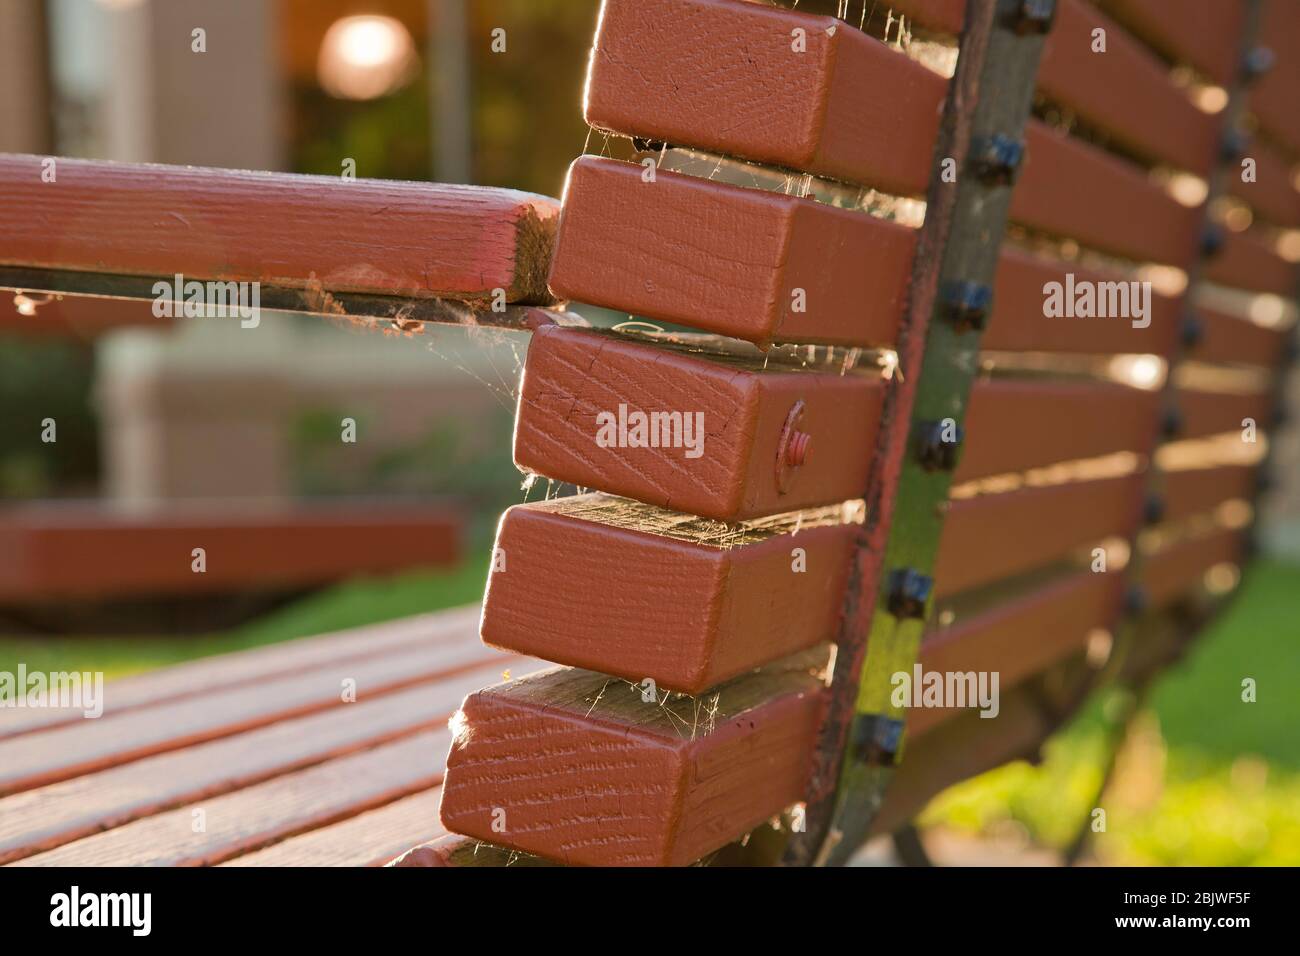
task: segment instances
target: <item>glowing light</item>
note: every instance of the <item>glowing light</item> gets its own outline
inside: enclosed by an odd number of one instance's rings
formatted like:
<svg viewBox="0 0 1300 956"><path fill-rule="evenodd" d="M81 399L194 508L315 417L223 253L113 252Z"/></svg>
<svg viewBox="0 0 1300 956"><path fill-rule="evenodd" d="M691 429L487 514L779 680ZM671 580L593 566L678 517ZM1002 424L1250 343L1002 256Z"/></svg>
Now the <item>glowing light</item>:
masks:
<svg viewBox="0 0 1300 956"><path fill-rule="evenodd" d="M331 95L344 99L367 100L391 93L411 80L418 64L414 43L409 32L402 23L391 17L372 15L360 15L341 18L330 26L321 44L317 68L319 83Z"/></svg>
<svg viewBox="0 0 1300 956"><path fill-rule="evenodd" d="M1158 387L1163 381L1165 373L1165 364L1160 357L1153 355L1120 355L1110 360L1108 370L1112 376L1134 387L1149 390Z"/></svg>

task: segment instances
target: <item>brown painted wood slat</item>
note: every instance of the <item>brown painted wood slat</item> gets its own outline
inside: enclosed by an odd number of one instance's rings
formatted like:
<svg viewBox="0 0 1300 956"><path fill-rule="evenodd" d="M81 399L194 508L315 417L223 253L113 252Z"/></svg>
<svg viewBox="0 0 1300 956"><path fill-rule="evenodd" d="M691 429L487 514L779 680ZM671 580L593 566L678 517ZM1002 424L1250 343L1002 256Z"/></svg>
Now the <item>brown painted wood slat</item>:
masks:
<svg viewBox="0 0 1300 956"><path fill-rule="evenodd" d="M601 865L685 865L715 851L801 799L811 767L812 744L825 685L805 672L759 673L720 687L715 696L643 703L639 688L586 670L547 671L469 696L448 759L440 813L447 830L570 864Z"/></svg>
<svg viewBox="0 0 1300 956"><path fill-rule="evenodd" d="M972 388L963 449L954 480L959 482L1006 473L1018 472L1054 463L1095 457L1119 451L1145 452L1155 440L1160 405L1159 394L1118 385L1079 382L996 379L976 382Z"/></svg>
<svg viewBox="0 0 1300 956"><path fill-rule="evenodd" d="M925 635L917 658L925 671L960 673L971 671L998 671L1000 691L1005 691L1084 646L1092 630L1108 628L1118 617L1124 581L1121 575L1083 571L1052 583L1039 590ZM907 727L909 738L915 738L958 713L954 709L920 708L908 712Z"/></svg>
<svg viewBox="0 0 1300 956"><path fill-rule="evenodd" d="M513 454L520 468L551 478L718 520L732 521L838 502L859 496L866 483L883 394L883 383L873 376L752 367L742 363L715 361L665 345L645 344L617 334L544 326L533 333L521 385ZM680 413L682 420L703 421L703 444L699 454L685 447L601 447L597 441L600 414L619 418L621 406L628 413ZM811 437L804 463L795 469L779 468L788 418L802 401L801 432ZM611 428L602 438L619 440ZM780 475L787 475L784 493Z"/></svg>
<svg viewBox="0 0 1300 956"><path fill-rule="evenodd" d="M1210 280L1230 286L1255 291L1268 292L1289 297L1293 295L1297 281L1297 267L1277 254L1269 243L1253 229L1242 233L1230 232L1225 233L1222 247L1207 263L1205 274Z"/></svg>
<svg viewBox="0 0 1300 956"><path fill-rule="evenodd" d="M1176 393L1177 408L1183 419L1178 438L1193 438L1244 430L1244 419L1253 419L1258 429L1265 430L1271 424L1273 409L1272 395L1266 393L1225 393L1183 389Z"/></svg>
<svg viewBox="0 0 1300 956"><path fill-rule="evenodd" d="M1173 84L1168 67L1118 24L1083 0L1059 0L1053 27L1047 36L1037 80L1039 90L1144 159L1161 162L1205 175L1216 159L1219 118L1195 107L1186 91ZM1092 52L1092 30L1099 28L1106 31L1105 53Z"/></svg>
<svg viewBox="0 0 1300 956"><path fill-rule="evenodd" d="M1220 563L1239 563L1244 554L1244 538L1240 531L1220 530L1179 542L1147 557L1139 578L1146 591L1152 607L1163 607L1199 586L1206 571Z"/></svg>
<svg viewBox="0 0 1300 956"><path fill-rule="evenodd" d="M44 156L0 155L0 264L161 277L183 274L187 280L259 281L271 285L318 290L486 300L500 287L512 301L546 302L544 279L559 206L552 199L516 191L463 186L325 177L58 159L54 182L42 181Z"/></svg>
<svg viewBox="0 0 1300 956"><path fill-rule="evenodd" d="M1072 238L1086 246L1142 262L1153 261L1183 266L1191 262L1198 245L1201 211L1180 205L1146 177L1140 167L1031 118L1026 127L1026 157L1012 196L1011 217L1016 222L1054 236Z"/></svg>
<svg viewBox="0 0 1300 956"><path fill-rule="evenodd" d="M1222 502L1233 499L1253 499L1257 485L1257 469L1253 466L1225 466L1221 467L1171 471L1164 474L1162 494L1163 502L1163 520L1170 521L1209 511Z"/></svg>
<svg viewBox="0 0 1300 956"><path fill-rule="evenodd" d="M1238 68L1238 45L1245 22L1245 0L1180 0L1176 14L1171 14L1167 0L1101 0L1102 7L1146 42L1173 61L1190 63L1224 86L1234 81Z"/></svg>
<svg viewBox="0 0 1300 956"><path fill-rule="evenodd" d="M1300 5L1291 0L1265 0L1259 30L1259 42L1274 52L1274 64L1258 81L1250 91L1248 104L1267 131L1287 147L1293 157L1300 156L1300 113L1295 102L1296 90L1300 89Z"/></svg>
<svg viewBox="0 0 1300 956"><path fill-rule="evenodd" d="M379 657L339 662L304 673L232 687L196 698L183 697L151 707L138 708L118 714L109 710L103 717L26 733L0 742L0 796L56 782L130 761L251 730L268 724L332 708L349 706L343 702L344 680L355 681L357 701L440 677L449 677L482 665L484 649L467 642L443 642Z"/></svg>
<svg viewBox="0 0 1300 956"><path fill-rule="evenodd" d="M0 292L0 332L18 334L35 338L61 338L89 340L119 328L138 327L168 329L175 323L173 318L153 316L152 302L136 300L71 296L42 303L31 316L20 314L11 304L11 297Z"/></svg>
<svg viewBox="0 0 1300 956"><path fill-rule="evenodd" d="M1200 339L1188 350L1188 357L1202 361L1223 362L1237 362L1272 368L1280 364L1287 348L1288 330L1280 328L1268 328L1245 319L1210 308L1198 307L1195 312L1201 327Z"/></svg>
<svg viewBox="0 0 1300 956"><path fill-rule="evenodd" d="M750 534L748 541L694 540L602 522L611 498L591 495L513 507L503 515L496 543L506 562L488 578L481 632L485 643L563 664L593 669L639 683L649 677L661 688L695 694L770 661L831 640L838 617L856 525L810 527L793 534ZM793 551L802 549L802 566Z"/></svg>
<svg viewBox="0 0 1300 956"><path fill-rule="evenodd" d="M950 502L935 566L935 591L940 596L950 595L1033 569L1112 535L1128 536L1137 526L1141 514L1143 475L1136 474L1119 478L1074 482L1050 487L1030 488Z"/></svg>
<svg viewBox="0 0 1300 956"><path fill-rule="evenodd" d="M313 830L435 786L442 775L432 755L446 747L451 735L446 728L419 733L360 753L268 780L260 784L162 812L15 862L17 866L193 866L219 863L293 835ZM199 831L194 825L196 809L203 811L205 828Z"/></svg>
<svg viewBox="0 0 1300 956"><path fill-rule="evenodd" d="M309 716L277 722L249 732L149 757L0 799L0 864L13 861L172 807L209 798L420 731L442 727L466 695L499 678L502 669L524 663L517 657L480 649L480 666L449 678L418 684L407 690L362 699L349 707L337 707ZM427 825L434 825L437 803L428 808Z"/></svg>
<svg viewBox="0 0 1300 956"><path fill-rule="evenodd" d="M1179 301L1153 292L1150 301L1150 326L1137 328L1129 318L1049 318L1044 315L1046 284L1056 282L1064 287L1071 273L1076 282L1106 283L1131 281L1127 276L1086 268L1074 263L1040 256L1012 246L1003 245L995 278L993 305L988 325L980 341L984 350L1033 351L1098 354L1124 353L1171 354L1178 336L1181 306Z"/></svg>
<svg viewBox="0 0 1300 956"><path fill-rule="evenodd" d="M225 506L206 508L181 504L156 513L112 512L96 505L43 504L0 509L0 553L11 557L0 561L0 601L107 599L176 593L209 593L236 590L272 590L330 581L361 572L382 573L422 566L442 566L457 559L459 551L459 521L447 506L336 505L324 510L300 506L276 510ZM204 548L206 570L199 574L192 569L194 548Z"/></svg>
<svg viewBox="0 0 1300 956"><path fill-rule="evenodd" d="M199 701L201 696L215 691L308 672L332 664L340 664L442 643L460 642L476 632L480 610L475 606L426 614L338 632L209 657L108 682L105 686L105 714L116 715L136 708L184 699ZM48 708L0 708L0 739L58 724L83 722L82 712Z"/></svg>
<svg viewBox="0 0 1300 956"><path fill-rule="evenodd" d="M875 217L784 194L730 185L668 171L657 172L654 182L643 181L643 166L585 156L571 166L549 284L555 295L760 343L785 342L886 346L894 343L904 301L916 239L911 229Z"/></svg>
<svg viewBox="0 0 1300 956"><path fill-rule="evenodd" d="M446 833L436 818L441 789L435 787L339 822L285 840L260 850L225 861L222 866L267 867L328 867L383 866L418 845L437 838Z"/></svg>
<svg viewBox="0 0 1300 956"><path fill-rule="evenodd" d="M585 104L586 120L598 129L700 148L837 179L865 183L895 194L922 194L927 187L945 79L838 19L729 0L606 0L590 64ZM802 31L806 49L799 53L796 31Z"/></svg>
<svg viewBox="0 0 1300 956"><path fill-rule="evenodd" d="M1227 177L1228 190L1235 196L1251 205L1257 213L1279 226L1290 227L1300 226L1300 191L1296 188L1293 168L1295 163L1267 141L1257 138L1245 149L1245 156L1255 160L1255 182L1246 182L1242 179L1240 161Z"/></svg>

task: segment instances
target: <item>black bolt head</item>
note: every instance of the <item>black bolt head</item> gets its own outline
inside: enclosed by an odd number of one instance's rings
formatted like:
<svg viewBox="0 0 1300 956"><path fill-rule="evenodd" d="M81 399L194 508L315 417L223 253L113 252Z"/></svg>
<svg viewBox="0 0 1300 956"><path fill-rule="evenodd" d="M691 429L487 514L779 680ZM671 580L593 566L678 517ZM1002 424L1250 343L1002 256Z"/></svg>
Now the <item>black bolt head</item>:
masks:
<svg viewBox="0 0 1300 956"><path fill-rule="evenodd" d="M912 568L902 568L892 572L889 581L887 607L890 613L901 620L912 618L924 618L925 608L933 586L932 578Z"/></svg>
<svg viewBox="0 0 1300 956"><path fill-rule="evenodd" d="M1274 53L1270 48L1263 46L1256 46L1247 52L1243 65L1243 70L1247 79L1255 79L1272 69L1276 58Z"/></svg>
<svg viewBox="0 0 1300 956"><path fill-rule="evenodd" d="M992 298L992 289L988 285L962 280L947 282L941 291L941 303L946 317L960 332L972 328L979 330L984 328Z"/></svg>
<svg viewBox="0 0 1300 956"><path fill-rule="evenodd" d="M1020 35L1044 34L1050 30L1055 14L1056 5L1055 0L1021 0L1009 23L1012 30Z"/></svg>
<svg viewBox="0 0 1300 956"><path fill-rule="evenodd" d="M971 159L972 168L983 182L992 186L1008 186L1013 183L1024 156L1025 148L1023 141L1001 134L994 134L973 144Z"/></svg>
<svg viewBox="0 0 1300 956"><path fill-rule="evenodd" d="M1203 341L1205 332L1205 323L1200 317L1194 314L1189 314L1183 318L1180 328L1180 332L1182 343L1188 349L1194 348Z"/></svg>
<svg viewBox="0 0 1300 956"><path fill-rule="evenodd" d="M959 448L964 439L964 429L959 425L949 424L941 420L921 423L919 427L919 437L917 451L917 459L922 468L927 472L942 471L952 471L956 466Z"/></svg>

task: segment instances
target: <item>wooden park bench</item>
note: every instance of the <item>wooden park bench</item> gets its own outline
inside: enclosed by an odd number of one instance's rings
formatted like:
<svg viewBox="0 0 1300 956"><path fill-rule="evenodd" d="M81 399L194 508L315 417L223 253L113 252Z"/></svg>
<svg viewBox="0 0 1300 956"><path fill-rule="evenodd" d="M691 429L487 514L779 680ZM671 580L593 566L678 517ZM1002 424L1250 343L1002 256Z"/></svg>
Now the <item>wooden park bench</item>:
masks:
<svg viewBox="0 0 1300 956"><path fill-rule="evenodd" d="M1276 0L1082 0L894 0L914 39L910 53L880 39L886 4L843 19L737 0L605 0L591 61L584 110L593 129L634 140L641 163L584 155L571 168L563 203L498 190L59 161L59 187L38 185L39 157L0 159L0 220L18 196L41 211L41 230L0 222L0 283L15 290L146 298L154 276L261 281L263 303L414 332L442 322L530 331L513 447L520 468L586 493L513 507L502 517L479 629L486 644L562 666L471 692L444 736L428 733L426 770L449 744L439 820L454 835L406 854L403 863L448 865L549 861L573 864L842 863L871 835L899 832L938 790L1009 760L1035 757L1042 742L1101 685L1140 690L1181 653L1234 590L1247 558L1295 320L1296 270L1283 238L1300 224L1300 196L1289 173L1300 156L1300 117L1288 101L1300 72L1300 6ZM907 707L894 685L919 666L923 673L999 676L1000 696L993 720L968 707ZM601 306L643 321L597 329L567 302ZM1076 315L1084 287L1108 299L1109 316ZM127 848L134 840L113 830L89 839Z"/></svg>

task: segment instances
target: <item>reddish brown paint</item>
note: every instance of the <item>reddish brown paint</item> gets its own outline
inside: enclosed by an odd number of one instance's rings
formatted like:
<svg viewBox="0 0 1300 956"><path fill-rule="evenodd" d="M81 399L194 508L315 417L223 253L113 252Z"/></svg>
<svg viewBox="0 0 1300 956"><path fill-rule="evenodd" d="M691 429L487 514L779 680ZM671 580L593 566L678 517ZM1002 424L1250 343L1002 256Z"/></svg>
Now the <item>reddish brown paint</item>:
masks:
<svg viewBox="0 0 1300 956"><path fill-rule="evenodd" d="M278 511L178 506L157 514L115 513L99 507L53 504L0 510L0 600L11 602L131 598L152 595L275 590L324 583L353 575L448 564L458 556L458 521L444 507L333 507L321 512L308 507ZM205 549L206 572L192 571L192 549Z"/></svg>
<svg viewBox="0 0 1300 956"><path fill-rule="evenodd" d="M1082 0L1059 0L1054 24L1047 36L1037 80L1039 90L1089 124L1113 137L1114 141L1146 159L1205 174L1217 159L1218 130L1223 117L1206 113L1194 106L1185 89L1174 85L1167 65L1116 23ZM1106 46L1104 53L1093 52L1094 29L1105 30Z"/></svg>
<svg viewBox="0 0 1300 956"><path fill-rule="evenodd" d="M1209 259L1205 272L1206 278L1218 283L1251 291L1268 292L1288 297L1294 294L1297 281L1297 266L1277 254L1266 240L1253 229L1241 233L1225 232L1222 248Z"/></svg>
<svg viewBox="0 0 1300 956"><path fill-rule="evenodd" d="M805 674L753 675L719 689L716 715L710 720L711 698L657 704L641 702L640 688L590 672L559 668L469 695L458 720L464 729L453 742L447 763L440 815L448 830L572 865L685 866L725 845L799 800L807 778L817 713L825 686ZM666 718L666 707L688 715L685 722Z"/></svg>
<svg viewBox="0 0 1300 956"><path fill-rule="evenodd" d="M1233 315L1202 307L1195 310L1201 329L1199 340L1188 350L1188 357L1201 361L1222 362L1237 362L1267 367L1275 367L1281 362L1288 341L1288 330L1267 328Z"/></svg>
<svg viewBox="0 0 1300 956"><path fill-rule="evenodd" d="M695 694L770 661L833 639L856 526L819 527L725 549L566 515L560 502L512 507L503 515L496 544L507 563L489 576L481 632L485 643L561 663L615 675L636 683L650 677L661 688ZM804 572L794 571L795 548L803 549Z"/></svg>
<svg viewBox="0 0 1300 956"><path fill-rule="evenodd" d="M971 392L962 457L954 476L957 482L1044 466L1052 463L1095 457L1119 451L1146 452L1155 436L1160 404L1159 394L1118 385L1085 382L994 379L975 383Z"/></svg>
<svg viewBox="0 0 1300 956"><path fill-rule="evenodd" d="M1142 168L1031 118L1026 127L1026 157L1012 196L1011 218L1018 223L1055 236L1073 238L1083 245L1137 260L1187 265L1196 253L1202 210L1183 207L1148 179Z"/></svg>
<svg viewBox="0 0 1300 956"><path fill-rule="evenodd" d="M864 183L897 194L922 194L926 188L945 85L943 78L841 20L730 0L606 0L590 64L585 111L586 121L597 128L740 157L832 178ZM796 53L794 30L803 30L807 49Z"/></svg>
<svg viewBox="0 0 1300 956"><path fill-rule="evenodd" d="M1020 248L1003 245L995 278L993 305L988 327L981 338L981 348L991 351L1039 351L1094 354L1125 353L1171 354L1176 340L1182 315L1180 301L1152 292L1150 299L1150 326L1136 329L1131 320L1118 317L1086 319L1044 316L1045 286L1053 282L1065 285L1067 274L1073 274L1075 283L1130 281L1129 276L1082 267L1074 263L1034 254Z"/></svg>
<svg viewBox="0 0 1300 956"><path fill-rule="evenodd" d="M306 288L321 293L340 291L487 300L500 287L512 301L545 301L544 277L559 206L552 199L514 191L464 186L142 165L58 158L55 182L42 182L43 156L0 156L0 263L47 268L206 280L257 281L272 285Z"/></svg>
<svg viewBox="0 0 1300 956"><path fill-rule="evenodd" d="M571 166L549 284L555 295L756 342L792 342L882 346L894 343L916 239L913 230L875 217L784 194L730 185L661 170L652 182L643 181L643 166L585 156Z"/></svg>
<svg viewBox="0 0 1300 956"><path fill-rule="evenodd" d="M1200 585L1205 572L1219 563L1239 563L1244 553L1244 538L1239 531L1220 530L1179 542L1160 551L1146 559L1140 575L1141 582L1153 607L1163 607Z"/></svg>
<svg viewBox="0 0 1300 956"><path fill-rule="evenodd" d="M1300 6L1292 0L1264 0L1259 31L1260 42L1274 52L1274 63L1250 91L1248 104L1271 136L1286 146L1293 156L1300 155L1300 114L1295 101L1296 91L1300 89Z"/></svg>
<svg viewBox="0 0 1300 956"><path fill-rule="evenodd" d="M1164 504L1163 521L1174 521L1191 515L1209 511L1221 502L1233 499L1248 499L1254 498L1258 476L1255 466L1226 466L1222 467L1165 472L1163 480L1162 496Z"/></svg>
<svg viewBox="0 0 1300 956"><path fill-rule="evenodd" d="M1245 419L1252 419L1259 431L1265 430L1271 422L1273 410L1273 397L1265 392L1243 394L1186 390L1176 392L1177 408L1183 418L1179 438L1193 438L1222 433L1243 432Z"/></svg>
<svg viewBox="0 0 1300 956"><path fill-rule="evenodd" d="M1255 160L1255 182L1245 182L1240 174L1241 166L1238 158L1235 174L1226 177L1228 191L1238 198L1250 204L1260 215L1278 225L1286 227L1300 226L1300 191L1294 186L1290 159L1267 141L1257 137L1246 147L1245 156Z"/></svg>
<svg viewBox="0 0 1300 956"><path fill-rule="evenodd" d="M936 593L942 597L1033 569L1112 535L1128 537L1139 521L1144 476L1137 474L1125 477L1072 483L951 501L941 537L934 575Z"/></svg>
<svg viewBox="0 0 1300 956"><path fill-rule="evenodd" d="M1110 627L1118 616L1124 580L1120 574L1083 571L1054 582L1037 591L926 634L917 657L924 671L957 673L987 671L998 672L1000 691L1005 691L1084 646L1091 631ZM915 739L933 727L960 712L950 708L911 709L907 716L908 739Z"/></svg>
<svg viewBox="0 0 1300 956"><path fill-rule="evenodd" d="M523 374L514 441L514 459L520 467L543 476L718 520L739 520L847 500L860 495L866 481L883 392L882 381L867 375L750 368L616 335L551 326L535 331ZM621 403L631 411L703 413L705 439L701 458L686 458L684 448L598 447L597 416L605 411L617 417ZM786 494L778 489L777 458L782 432L793 405L804 402L801 429L813 436L814 451L794 475Z"/></svg>
<svg viewBox="0 0 1300 956"><path fill-rule="evenodd" d="M1221 84L1229 84L1235 79L1238 69L1238 44L1245 21L1245 0L1180 0L1176 16L1171 14L1167 0L1101 0L1100 6L1134 32L1137 36L1175 62L1190 62Z"/></svg>
<svg viewBox="0 0 1300 956"><path fill-rule="evenodd" d="M12 294L0 290L0 331L33 337L89 340L120 327L146 327L166 329L173 325L175 319L154 317L151 302L124 299L69 296L44 302L37 306L36 313L30 316L21 314L11 305ZM30 297L39 302L43 297L31 292Z"/></svg>

